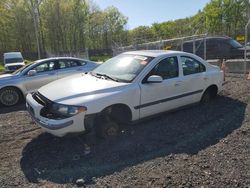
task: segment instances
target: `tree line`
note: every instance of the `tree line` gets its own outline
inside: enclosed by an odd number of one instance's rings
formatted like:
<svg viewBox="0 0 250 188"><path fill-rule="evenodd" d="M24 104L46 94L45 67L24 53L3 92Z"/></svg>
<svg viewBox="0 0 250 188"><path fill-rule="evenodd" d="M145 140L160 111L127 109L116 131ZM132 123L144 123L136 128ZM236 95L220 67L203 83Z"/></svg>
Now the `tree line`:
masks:
<svg viewBox="0 0 250 188"><path fill-rule="evenodd" d="M56 53L60 52L83 51L87 49L110 49L121 46L158 40L204 33L212 35L225 35L233 37L244 34L244 27L250 17L250 4L249 0L212 0L201 10L195 15L191 17L160 23L153 23L152 26L140 26L129 31L126 26L128 18L124 15L116 8L112 6L102 10L92 0L0 0L0 52L11 51L34 52L40 51L41 53L46 52ZM165 6L170 9L170 4Z"/></svg>
<svg viewBox="0 0 250 188"><path fill-rule="evenodd" d="M14 50L29 52L37 51L39 47L41 52L47 52L56 53L60 52L81 51L88 49L110 49L113 43L123 40L125 33L125 26L128 18L121 14L118 9L111 6L102 11L94 2L87 0L0 0L0 51L16 51Z"/></svg>
<svg viewBox="0 0 250 188"><path fill-rule="evenodd" d="M189 36L197 34L219 35L224 36L229 36L235 38L240 35L244 35L244 28L247 22L250 18L250 0L211 0L203 9L199 11L196 15L182 19L178 19L173 21L169 21L161 23L153 23L151 27L145 26L141 26L129 31L130 38L129 43L143 43L147 41L152 41L177 37ZM250 38L250 31L248 35Z"/></svg>

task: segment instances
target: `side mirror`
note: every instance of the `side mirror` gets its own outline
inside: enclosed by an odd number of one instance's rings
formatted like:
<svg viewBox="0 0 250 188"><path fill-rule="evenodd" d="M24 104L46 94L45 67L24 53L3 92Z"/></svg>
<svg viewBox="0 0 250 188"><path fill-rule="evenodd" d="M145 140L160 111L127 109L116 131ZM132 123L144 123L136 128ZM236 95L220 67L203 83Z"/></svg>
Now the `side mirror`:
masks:
<svg viewBox="0 0 250 188"><path fill-rule="evenodd" d="M28 76L32 76L36 75L37 71L36 73L36 70L29 70L27 74Z"/></svg>
<svg viewBox="0 0 250 188"><path fill-rule="evenodd" d="M148 83L160 83L164 80L163 79L161 76L155 75L151 75L147 80Z"/></svg>

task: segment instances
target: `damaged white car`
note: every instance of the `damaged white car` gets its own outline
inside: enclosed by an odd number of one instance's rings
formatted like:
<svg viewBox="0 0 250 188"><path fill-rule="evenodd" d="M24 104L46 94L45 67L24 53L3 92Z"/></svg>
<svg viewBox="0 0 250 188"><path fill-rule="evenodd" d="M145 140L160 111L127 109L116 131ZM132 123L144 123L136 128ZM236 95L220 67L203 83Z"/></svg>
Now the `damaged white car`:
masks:
<svg viewBox="0 0 250 188"><path fill-rule="evenodd" d="M205 61L195 55L183 52L173 51L135 51L121 54L107 61L89 73L76 75L53 82L41 88L36 92L27 95L27 108L36 124L41 127L46 131L52 134L60 137L68 134L95 130L97 134L103 137L115 136L119 131L119 125L124 124L128 124L156 114L175 109L198 102L207 102L214 97L222 90L223 76L223 72L217 67L209 64Z"/></svg>

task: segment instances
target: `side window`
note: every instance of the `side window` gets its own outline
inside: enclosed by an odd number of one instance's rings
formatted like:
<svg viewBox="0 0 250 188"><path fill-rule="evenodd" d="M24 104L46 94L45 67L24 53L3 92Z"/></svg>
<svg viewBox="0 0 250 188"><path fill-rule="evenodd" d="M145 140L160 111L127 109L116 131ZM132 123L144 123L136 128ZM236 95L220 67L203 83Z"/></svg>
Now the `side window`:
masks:
<svg viewBox="0 0 250 188"><path fill-rule="evenodd" d="M178 66L178 62L177 57L171 57L164 59L159 62L153 69L150 74L151 75L157 75L161 76L164 79L168 79L176 77L178 77L179 73Z"/></svg>
<svg viewBox="0 0 250 188"><path fill-rule="evenodd" d="M49 71L55 70L55 67L56 63L52 61L48 61L50 62L46 62L39 65L33 68L38 73Z"/></svg>
<svg viewBox="0 0 250 188"><path fill-rule="evenodd" d="M70 67L74 67L81 66L81 65L78 61L72 60L70 62L69 60Z"/></svg>
<svg viewBox="0 0 250 188"><path fill-rule="evenodd" d="M69 63L65 60L59 60L58 63L58 69L64 69L69 67Z"/></svg>
<svg viewBox="0 0 250 188"><path fill-rule="evenodd" d="M79 66L83 66L87 64L88 63L84 61L80 61L78 62Z"/></svg>
<svg viewBox="0 0 250 188"><path fill-rule="evenodd" d="M206 69L204 65L195 59L194 59L190 57L183 56L182 55L181 60L183 71L184 76L197 73L204 72L206 71Z"/></svg>
<svg viewBox="0 0 250 188"><path fill-rule="evenodd" d="M59 66L59 70L60 69L70 68L80 66L82 65L77 61L73 60L60 60L58 62Z"/></svg>

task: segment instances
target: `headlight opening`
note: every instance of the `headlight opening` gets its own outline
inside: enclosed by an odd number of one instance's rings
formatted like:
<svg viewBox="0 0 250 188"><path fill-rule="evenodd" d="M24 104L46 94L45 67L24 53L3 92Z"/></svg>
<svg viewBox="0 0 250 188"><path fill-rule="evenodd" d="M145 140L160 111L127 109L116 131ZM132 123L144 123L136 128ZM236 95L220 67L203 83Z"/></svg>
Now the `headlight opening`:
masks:
<svg viewBox="0 0 250 188"><path fill-rule="evenodd" d="M65 119L87 111L87 107L83 106L76 106L66 105L55 103L52 104L46 107L41 111L41 115L47 118L52 119Z"/></svg>

